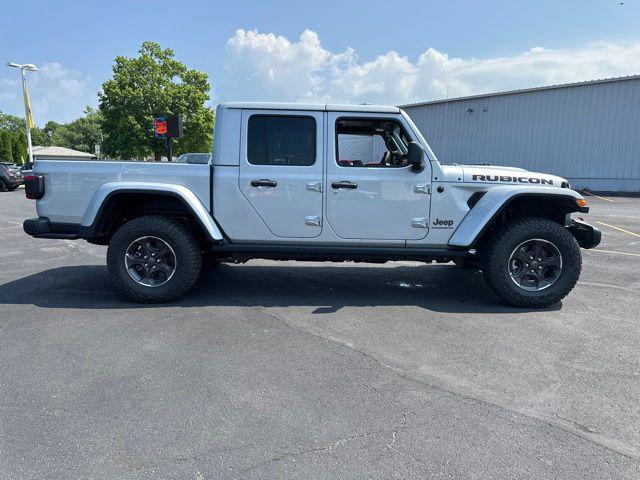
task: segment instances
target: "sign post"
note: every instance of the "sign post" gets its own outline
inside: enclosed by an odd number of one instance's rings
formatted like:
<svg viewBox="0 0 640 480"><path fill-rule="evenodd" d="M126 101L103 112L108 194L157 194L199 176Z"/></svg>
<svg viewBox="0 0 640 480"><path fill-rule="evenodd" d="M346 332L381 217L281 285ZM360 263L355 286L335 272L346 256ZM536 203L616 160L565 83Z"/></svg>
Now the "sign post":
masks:
<svg viewBox="0 0 640 480"><path fill-rule="evenodd" d="M167 139L167 124L166 117L161 116L159 117L155 117L153 120L154 137L158 139Z"/></svg>
<svg viewBox="0 0 640 480"><path fill-rule="evenodd" d="M167 133L168 143L167 147L168 151L168 161L172 162L172 138L182 138L183 136L182 119L181 115L175 115L167 118Z"/></svg>
<svg viewBox="0 0 640 480"><path fill-rule="evenodd" d="M166 139L167 157L168 161L171 162L173 153L172 138L183 138L182 118L180 114L175 116L165 117L154 117L154 134L155 138L162 138Z"/></svg>

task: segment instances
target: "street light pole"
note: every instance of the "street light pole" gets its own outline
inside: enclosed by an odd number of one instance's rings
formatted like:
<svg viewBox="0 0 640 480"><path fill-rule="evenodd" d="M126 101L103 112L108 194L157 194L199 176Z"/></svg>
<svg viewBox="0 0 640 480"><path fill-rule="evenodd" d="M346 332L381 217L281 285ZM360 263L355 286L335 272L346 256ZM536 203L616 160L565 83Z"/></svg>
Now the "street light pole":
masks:
<svg viewBox="0 0 640 480"><path fill-rule="evenodd" d="M31 135L31 131L29 117L30 111L29 113L27 102L27 91L25 69L21 67L21 73L23 92L25 107L25 123L26 135L28 151L28 167L33 169L33 153Z"/></svg>
<svg viewBox="0 0 640 480"><path fill-rule="evenodd" d="M37 67L32 64L20 64L9 62L7 66L19 68L21 72L21 77L25 111L25 126L27 143L28 153L28 164L29 168L33 168L33 151L31 137L31 125L32 119L26 81L26 71L38 71Z"/></svg>

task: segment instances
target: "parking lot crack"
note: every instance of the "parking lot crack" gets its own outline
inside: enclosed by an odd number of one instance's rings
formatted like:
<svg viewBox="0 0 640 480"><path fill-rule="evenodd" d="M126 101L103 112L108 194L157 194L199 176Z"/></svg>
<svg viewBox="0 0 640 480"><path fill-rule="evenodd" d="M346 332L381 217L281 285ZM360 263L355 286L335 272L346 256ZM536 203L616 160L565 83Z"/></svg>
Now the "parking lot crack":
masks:
<svg viewBox="0 0 640 480"><path fill-rule="evenodd" d="M421 465L426 466L418 459L405 452L399 451L395 445L398 433L403 430L424 427L428 424L407 424L406 415L403 415L403 419L400 424L389 428L372 430L357 434L350 435L342 437L330 443L301 450L281 453L257 464L241 470L244 473L255 470L267 465L287 459L292 459L309 454L326 453L360 439L367 438L377 435L392 435L391 443L386 443L385 446L398 453L404 456L410 457Z"/></svg>
<svg viewBox="0 0 640 480"><path fill-rule="evenodd" d="M425 468L430 469L431 467L415 456L411 454L396 447L392 444L393 445L387 445L388 448L394 452L404 457L408 458L419 465Z"/></svg>
<svg viewBox="0 0 640 480"><path fill-rule="evenodd" d="M573 421L567 420L556 415L555 418L529 409L522 409L451 389L436 384L423 381L412 376L413 372L404 370L393 366L386 365L381 362L381 364L396 371L399 376L407 380L419 383L431 388L437 389L463 398L470 401L473 401L492 406L511 413L523 416L532 420L563 431L570 434L578 437L588 442L616 453L637 462L640 461L640 446L619 440L594 431L585 426Z"/></svg>
<svg viewBox="0 0 640 480"><path fill-rule="evenodd" d="M301 328L290 323L282 316L263 307L254 305L242 298L224 292L216 291L218 293L223 294L282 323L288 327L301 333L334 343L357 353L385 368L393 371L400 377L413 383L429 388L438 390L471 401L497 408L532 420L573 435L593 444L640 463L640 446L636 445L595 432L574 422L566 420L560 417L554 417L528 409L524 409L488 398L484 395L477 395L465 389L452 385L450 380L422 372L416 372L399 366L389 365L373 354L329 336L324 336ZM425 380L425 376L434 379L433 383ZM299 455L305 452L300 452L294 455Z"/></svg>

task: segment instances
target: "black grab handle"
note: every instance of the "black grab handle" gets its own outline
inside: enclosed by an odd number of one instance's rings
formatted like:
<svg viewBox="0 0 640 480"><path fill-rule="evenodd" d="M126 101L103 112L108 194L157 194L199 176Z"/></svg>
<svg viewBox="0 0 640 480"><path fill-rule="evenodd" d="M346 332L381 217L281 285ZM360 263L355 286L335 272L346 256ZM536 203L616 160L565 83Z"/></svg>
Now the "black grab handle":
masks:
<svg viewBox="0 0 640 480"><path fill-rule="evenodd" d="M252 187L272 187L272 188L277 186L277 182L272 180L266 179L261 179L257 180L252 180L250 183Z"/></svg>
<svg viewBox="0 0 640 480"><path fill-rule="evenodd" d="M342 181L338 182L334 182L331 184L332 188L337 189L357 189L358 186L357 183L353 183L349 181Z"/></svg>

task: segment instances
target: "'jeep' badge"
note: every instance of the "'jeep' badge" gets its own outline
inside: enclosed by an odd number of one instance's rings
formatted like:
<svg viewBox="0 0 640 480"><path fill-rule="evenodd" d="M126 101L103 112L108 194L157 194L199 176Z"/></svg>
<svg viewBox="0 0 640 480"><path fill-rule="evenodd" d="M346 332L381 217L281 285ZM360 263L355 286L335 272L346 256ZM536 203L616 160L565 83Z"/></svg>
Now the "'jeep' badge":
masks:
<svg viewBox="0 0 640 480"><path fill-rule="evenodd" d="M433 228L436 229L452 229L453 227L454 221L452 220L443 220L436 218L432 223Z"/></svg>

